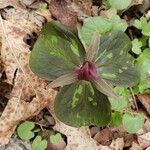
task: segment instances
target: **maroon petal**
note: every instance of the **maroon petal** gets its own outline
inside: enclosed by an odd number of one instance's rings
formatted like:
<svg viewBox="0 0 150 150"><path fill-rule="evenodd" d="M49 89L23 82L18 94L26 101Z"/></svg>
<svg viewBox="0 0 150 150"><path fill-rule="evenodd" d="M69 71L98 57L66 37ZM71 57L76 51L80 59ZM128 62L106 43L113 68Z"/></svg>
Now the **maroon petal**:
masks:
<svg viewBox="0 0 150 150"><path fill-rule="evenodd" d="M77 70L77 75L79 80L87 80L87 81L99 79L98 78L96 67L94 64L88 61L87 61L85 62L84 62L81 68Z"/></svg>

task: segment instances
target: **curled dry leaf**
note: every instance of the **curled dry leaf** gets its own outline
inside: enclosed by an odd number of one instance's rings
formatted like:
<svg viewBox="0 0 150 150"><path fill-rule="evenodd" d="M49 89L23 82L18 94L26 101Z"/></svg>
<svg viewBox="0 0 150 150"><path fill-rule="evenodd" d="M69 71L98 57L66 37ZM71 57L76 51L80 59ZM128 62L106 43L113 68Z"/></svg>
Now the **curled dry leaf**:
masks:
<svg viewBox="0 0 150 150"><path fill-rule="evenodd" d="M55 90L45 90L46 83L39 79L30 71L28 63L30 54L29 47L23 41L23 37L28 33L35 31L39 27L34 23L27 19L28 17L25 19L23 16L28 13L28 12L20 8L20 15L16 20L15 18L11 19L4 20L0 16L0 28L2 31L0 37L2 37L2 44L1 55L7 77L7 82L11 84L14 83L10 98L8 103L0 118L0 143L3 144L8 142L8 138L13 134L13 131L19 122L33 116L37 114L52 101L56 94Z"/></svg>
<svg viewBox="0 0 150 150"><path fill-rule="evenodd" d="M150 132L148 132L143 134L139 136L138 137L138 142L143 149L145 149L149 147L150 147Z"/></svg>
<svg viewBox="0 0 150 150"><path fill-rule="evenodd" d="M15 1L11 0L4 0L6 1L2 0L0 2L0 9L2 9L8 6L14 6L18 8L20 7L20 3L18 3L18 0Z"/></svg>
<svg viewBox="0 0 150 150"><path fill-rule="evenodd" d="M112 149L118 150L122 150L124 147L124 139L122 138L117 138L115 141L114 139L110 146Z"/></svg>
<svg viewBox="0 0 150 150"><path fill-rule="evenodd" d="M133 0L133 3L134 5L138 5L142 4L144 0Z"/></svg>
<svg viewBox="0 0 150 150"><path fill-rule="evenodd" d="M77 24L77 17L76 13L69 9L68 4L66 0L51 0L49 4L50 11L52 15L53 16L63 24L69 26L76 26Z"/></svg>
<svg viewBox="0 0 150 150"><path fill-rule="evenodd" d="M79 0L73 0L74 4L76 4L76 8L75 6L73 7L75 10L76 12L77 8L78 7L79 7L78 10L82 12L79 13L83 12L82 13L89 16L92 14L92 0L85 0L87 1Z"/></svg>

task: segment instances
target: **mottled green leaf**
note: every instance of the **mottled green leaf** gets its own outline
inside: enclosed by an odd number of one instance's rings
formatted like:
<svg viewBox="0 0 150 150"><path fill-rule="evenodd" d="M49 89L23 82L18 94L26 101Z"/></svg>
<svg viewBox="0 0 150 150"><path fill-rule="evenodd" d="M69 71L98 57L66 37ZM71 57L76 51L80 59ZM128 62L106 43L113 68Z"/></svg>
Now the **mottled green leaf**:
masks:
<svg viewBox="0 0 150 150"><path fill-rule="evenodd" d="M112 8L117 8L115 9L121 10L127 8L129 5L130 7L130 5L132 1L133 0L108 0L108 1Z"/></svg>
<svg viewBox="0 0 150 150"><path fill-rule="evenodd" d="M144 124L144 119L145 121L144 116L143 114L138 114L134 116L128 113L127 113L123 115L123 120L122 120L124 128L128 131L126 132L132 133L132 134L137 132L137 131L141 129Z"/></svg>
<svg viewBox="0 0 150 150"><path fill-rule="evenodd" d="M105 79L105 80L110 82L114 85L116 85L126 87L130 87L138 83L139 77L138 72L134 65L133 60L133 59L128 53L129 50L131 50L131 42L127 35L124 33L120 31L116 31L105 35L101 37L100 47L96 60L96 65L101 78Z"/></svg>
<svg viewBox="0 0 150 150"><path fill-rule="evenodd" d="M31 54L30 61L30 66L33 72L43 78L47 80L53 80L62 75L67 74L73 71L76 66L80 65L83 60L83 59L85 52L83 47L77 35L76 31L59 23L53 21L46 24L43 28L40 35L35 44Z"/></svg>
<svg viewBox="0 0 150 150"><path fill-rule="evenodd" d="M75 83L64 87L63 87L60 92L57 96L55 101L54 110L55 108L55 113L59 120L60 120L66 124L72 126L76 127L92 125L102 126L106 125L110 122L111 118L111 109L108 97L101 93L94 87L93 87L91 83L87 81L79 81Z"/></svg>

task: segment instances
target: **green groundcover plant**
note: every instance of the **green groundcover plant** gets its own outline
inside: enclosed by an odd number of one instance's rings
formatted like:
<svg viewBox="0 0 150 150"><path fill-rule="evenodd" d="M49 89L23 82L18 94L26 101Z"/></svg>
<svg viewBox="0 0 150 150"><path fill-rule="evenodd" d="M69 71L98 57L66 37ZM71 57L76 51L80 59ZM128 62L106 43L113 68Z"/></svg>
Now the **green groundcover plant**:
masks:
<svg viewBox="0 0 150 150"><path fill-rule="evenodd" d="M57 22L52 21L48 23L44 26L38 39L33 48L30 59L30 66L33 72L40 77L49 81L52 81L49 86L50 88L61 87L60 91L56 97L54 107L55 113L59 120L63 122L68 125L76 127L92 125L103 126L107 125L111 120L111 106L108 97L110 97L114 99L118 99L120 97L113 90L113 86L131 87L137 84L139 80L139 75L134 65L134 60L128 51L131 50L132 44L128 36L124 32L120 31L114 31L105 34L100 37L98 33L94 33L91 42L88 46L83 46L82 42L78 36L77 30L65 26Z"/></svg>

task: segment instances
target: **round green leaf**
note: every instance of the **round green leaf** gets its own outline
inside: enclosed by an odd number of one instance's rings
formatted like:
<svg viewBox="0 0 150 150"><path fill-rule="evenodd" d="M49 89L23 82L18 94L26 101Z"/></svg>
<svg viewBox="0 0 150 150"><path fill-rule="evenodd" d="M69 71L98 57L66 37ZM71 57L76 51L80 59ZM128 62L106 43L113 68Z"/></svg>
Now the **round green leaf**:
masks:
<svg viewBox="0 0 150 150"><path fill-rule="evenodd" d="M61 135L62 134L58 133L54 135L49 136L51 137L50 138L51 143L56 144L58 144L62 139Z"/></svg>
<svg viewBox="0 0 150 150"><path fill-rule="evenodd" d="M112 109L116 111L120 111L121 112L127 107L128 103L129 99L128 101L129 97L130 93L129 93L128 89L120 87L115 87L114 90L114 92L118 94L120 97L119 99L110 98L109 96L109 100L111 104Z"/></svg>
<svg viewBox="0 0 150 150"><path fill-rule="evenodd" d="M29 140L34 137L34 132L30 130L34 129L35 125L33 122L26 121L22 123L22 125L21 123L17 129L18 136L22 139L25 140Z"/></svg>
<svg viewBox="0 0 150 150"><path fill-rule="evenodd" d="M128 131L127 132L131 133L135 133L142 128L142 127L144 123L144 119L145 121L144 116L143 114L138 114L135 116L130 115L132 114L127 113L123 115L123 124L124 128Z"/></svg>
<svg viewBox="0 0 150 150"><path fill-rule="evenodd" d="M101 34L103 34L111 30L112 26L112 24L108 21L109 20L100 16L95 16L97 17L90 17L86 20L85 20L81 30L81 33L82 37L86 44L90 44L92 37L95 32L97 32Z"/></svg>
<svg viewBox="0 0 150 150"><path fill-rule="evenodd" d="M54 108L56 116L58 117L58 119L66 124L74 127L87 126L91 125L104 126L108 124L110 122L111 118L111 109L109 101L107 97L103 94L93 87L91 83L86 81L80 81L73 84L63 87L60 92L56 97Z"/></svg>
<svg viewBox="0 0 150 150"><path fill-rule="evenodd" d="M111 17L113 18L110 19L110 21L112 24L112 31L117 31L117 30L125 32L125 30L126 30L128 26L126 22L127 21L122 20L119 15L115 15Z"/></svg>
<svg viewBox="0 0 150 150"><path fill-rule="evenodd" d="M117 8L115 9L121 10L127 8L129 5L130 7L130 5L132 1L133 0L108 0L109 3L112 8Z"/></svg>
<svg viewBox="0 0 150 150"><path fill-rule="evenodd" d="M150 69L150 64L149 66L150 62L150 48L146 48L148 49L145 49L137 59L136 62L137 67L140 72L140 81L137 88L138 88L139 92L142 93L146 92L148 88L148 73Z"/></svg>
<svg viewBox="0 0 150 150"><path fill-rule="evenodd" d="M143 26L142 30L142 34L146 36L150 36L150 22L148 23L144 26Z"/></svg>
<svg viewBox="0 0 150 150"><path fill-rule="evenodd" d="M139 71L140 71L140 79L141 81L147 79L149 70L150 70L150 48L146 48L148 49L145 49L141 55L137 58L136 63L137 66Z"/></svg>
<svg viewBox="0 0 150 150"><path fill-rule="evenodd" d="M46 140L42 140L41 136L36 136L36 137L33 142L32 145L32 150L45 150L47 147L47 141Z"/></svg>
<svg viewBox="0 0 150 150"><path fill-rule="evenodd" d="M139 75L137 70L134 65L133 59L128 53L128 52L131 48L131 42L127 35L124 33L120 31L114 31L116 32L108 33L101 37L100 47L99 50L96 60L96 65L101 78L102 78L111 83L115 85L126 87L131 87L139 82Z"/></svg>
<svg viewBox="0 0 150 150"><path fill-rule="evenodd" d="M139 55L142 51L141 48L142 46L142 42L137 39L134 39L132 42L132 50L135 54Z"/></svg>
<svg viewBox="0 0 150 150"><path fill-rule="evenodd" d="M141 29L145 26L147 25L147 19L145 17L141 17L138 21L138 19L135 19L134 24L133 24L136 28Z"/></svg>
<svg viewBox="0 0 150 150"><path fill-rule="evenodd" d="M119 112L116 112L112 113L112 116L110 124L111 126L115 127L119 126L122 122L122 114Z"/></svg>
<svg viewBox="0 0 150 150"><path fill-rule="evenodd" d="M61 76L62 75L67 74L71 72L78 66L83 62L84 56L85 53L84 48L77 35L77 32L71 28L65 26L59 23L53 21L46 24L43 28L40 35L35 44L31 54L30 61L30 66L32 71L39 76L47 80L53 80Z"/></svg>

